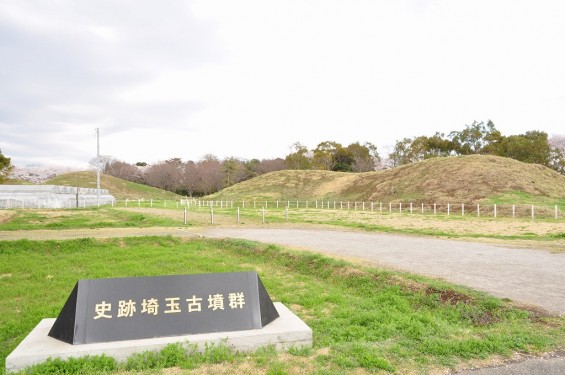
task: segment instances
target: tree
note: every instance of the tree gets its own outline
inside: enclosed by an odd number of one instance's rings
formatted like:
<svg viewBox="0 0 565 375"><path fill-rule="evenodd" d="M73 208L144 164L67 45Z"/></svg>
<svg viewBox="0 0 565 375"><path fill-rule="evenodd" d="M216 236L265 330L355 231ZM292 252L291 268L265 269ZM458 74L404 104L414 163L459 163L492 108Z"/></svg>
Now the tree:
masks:
<svg viewBox="0 0 565 375"><path fill-rule="evenodd" d="M338 147L335 152L333 156L334 162L331 170L333 171L352 172L352 166L354 162L354 158L352 153L348 148Z"/></svg>
<svg viewBox="0 0 565 375"><path fill-rule="evenodd" d="M339 143L331 141L325 141L318 144L316 148L313 151L312 166L314 169L327 170L334 170L334 166L336 162L336 154L339 149L343 148Z"/></svg>
<svg viewBox="0 0 565 375"><path fill-rule="evenodd" d="M95 170L100 170L102 173L106 170L108 165L115 161L115 158L109 155L99 155L89 161L89 165Z"/></svg>
<svg viewBox="0 0 565 375"><path fill-rule="evenodd" d="M389 158L393 167L394 167L411 163L415 161L412 152L412 139L408 138L404 138L403 140L397 141L392 152L389 154Z"/></svg>
<svg viewBox="0 0 565 375"><path fill-rule="evenodd" d="M523 162L539 164L550 167L551 149L548 141L548 137L547 133L539 131L529 131L522 135L514 135L506 137L501 141L499 152L499 156L509 157Z"/></svg>
<svg viewBox="0 0 565 375"><path fill-rule="evenodd" d="M181 194L192 197L195 193L198 187L198 179L199 181L198 174L197 165L192 161L187 161L184 166L182 173L183 176L182 179L183 182L181 190Z"/></svg>
<svg viewBox="0 0 565 375"><path fill-rule="evenodd" d="M260 163L257 167L256 170L259 175L275 171L278 171L286 169L286 164L284 159L280 158L277 158L273 159L262 159Z"/></svg>
<svg viewBox="0 0 565 375"><path fill-rule="evenodd" d="M148 185L176 193L183 185L182 177L183 175L184 166L180 158L173 158L152 165L146 170L145 179Z"/></svg>
<svg viewBox="0 0 565 375"><path fill-rule="evenodd" d="M222 169L225 174L225 178L224 182L223 187L228 187L233 185L246 179L247 175L244 163L240 160L234 157L223 159L222 164Z"/></svg>
<svg viewBox="0 0 565 375"><path fill-rule="evenodd" d="M198 190L201 194L206 195L219 191L222 187L223 175L221 169L221 164L216 155L208 154L203 157L203 159L197 163L198 185Z"/></svg>
<svg viewBox="0 0 565 375"><path fill-rule="evenodd" d="M377 147L371 143L366 142L362 146L357 142L349 145L347 148L353 160L351 167L352 172L361 172L374 171L377 162L381 160L379 155L377 151Z"/></svg>
<svg viewBox="0 0 565 375"><path fill-rule="evenodd" d="M13 168L11 164L11 158L5 157L0 150L0 184L4 183L8 178L10 173Z"/></svg>
<svg viewBox="0 0 565 375"><path fill-rule="evenodd" d="M551 148L550 161L550 168L555 170L562 174L565 174L565 135L553 135L549 140L549 144Z"/></svg>
<svg viewBox="0 0 565 375"><path fill-rule="evenodd" d="M306 170L311 168L311 164L310 159L308 155L309 152L307 147L298 142L296 142L290 147L291 153L285 157L285 163L289 169L302 170Z"/></svg>
<svg viewBox="0 0 565 375"><path fill-rule="evenodd" d="M140 169L136 166L122 161L115 160L105 165L103 173L119 178L130 181L138 183L143 183L144 181L142 173Z"/></svg>

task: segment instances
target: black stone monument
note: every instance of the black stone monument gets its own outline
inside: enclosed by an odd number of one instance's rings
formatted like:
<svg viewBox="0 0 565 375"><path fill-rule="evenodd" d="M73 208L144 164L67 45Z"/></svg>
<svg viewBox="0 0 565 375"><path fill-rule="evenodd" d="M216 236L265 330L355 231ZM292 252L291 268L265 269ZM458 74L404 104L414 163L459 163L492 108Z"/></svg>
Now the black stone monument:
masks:
<svg viewBox="0 0 565 375"><path fill-rule="evenodd" d="M274 305L256 272L226 273L125 278L89 279L78 281L49 333L50 336L73 345L193 334L260 329L279 317Z"/></svg>

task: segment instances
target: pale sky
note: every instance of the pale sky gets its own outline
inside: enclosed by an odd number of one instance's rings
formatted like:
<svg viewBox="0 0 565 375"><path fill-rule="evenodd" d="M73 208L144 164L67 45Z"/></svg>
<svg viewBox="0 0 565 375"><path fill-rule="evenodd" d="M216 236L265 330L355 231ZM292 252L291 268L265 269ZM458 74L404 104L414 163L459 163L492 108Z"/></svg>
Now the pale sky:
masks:
<svg viewBox="0 0 565 375"><path fill-rule="evenodd" d="M197 161L205 154L246 159L284 158L296 141L312 149L321 141L334 141L346 146L356 141L374 143L384 156L398 139L462 129L473 122L491 119L504 135L520 134L532 129L554 134L565 134L565 1L473 0L437 0L250 1L246 0L166 1L0 0L0 150L18 167L34 165L86 166L96 155L96 128L100 128L100 153L130 163L141 161L151 163L175 157Z"/></svg>

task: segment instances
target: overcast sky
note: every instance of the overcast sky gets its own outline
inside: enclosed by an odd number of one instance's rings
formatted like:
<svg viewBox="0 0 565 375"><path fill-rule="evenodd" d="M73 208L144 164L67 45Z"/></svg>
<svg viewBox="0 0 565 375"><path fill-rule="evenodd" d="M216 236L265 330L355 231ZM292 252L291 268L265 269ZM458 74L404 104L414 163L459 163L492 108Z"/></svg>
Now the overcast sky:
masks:
<svg viewBox="0 0 565 375"><path fill-rule="evenodd" d="M551 135L565 133L565 1L473 0L422 0L218 1L62 0L56 1L0 0L0 149L16 166L39 165L86 166L96 155L96 128L100 128L100 153L131 163L142 161L151 163L175 157L196 161L206 154L244 159L285 157L295 141L312 148L322 141L336 141L345 146L358 141L376 144L383 156L398 139L463 129L467 123L491 119L504 135L520 134L530 130L541 130Z"/></svg>

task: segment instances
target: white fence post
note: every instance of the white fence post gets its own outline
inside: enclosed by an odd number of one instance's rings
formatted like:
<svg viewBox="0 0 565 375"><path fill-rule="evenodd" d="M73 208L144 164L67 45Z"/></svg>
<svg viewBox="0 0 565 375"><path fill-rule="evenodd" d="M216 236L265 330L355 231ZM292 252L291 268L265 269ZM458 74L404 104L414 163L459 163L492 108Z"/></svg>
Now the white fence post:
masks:
<svg viewBox="0 0 565 375"><path fill-rule="evenodd" d="M531 205L531 219L534 220L534 215L535 217L534 212L534 205Z"/></svg>
<svg viewBox="0 0 565 375"><path fill-rule="evenodd" d="M496 219L497 215L497 206L498 205L494 204L494 216Z"/></svg>
<svg viewBox="0 0 565 375"><path fill-rule="evenodd" d="M240 222L240 209L241 208L237 207L237 224L241 223Z"/></svg>

